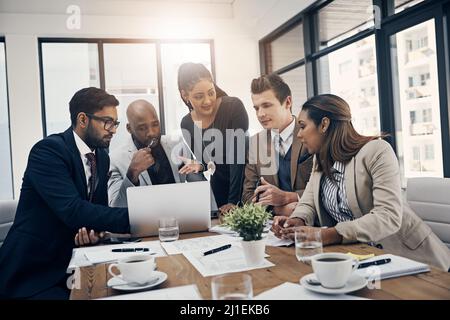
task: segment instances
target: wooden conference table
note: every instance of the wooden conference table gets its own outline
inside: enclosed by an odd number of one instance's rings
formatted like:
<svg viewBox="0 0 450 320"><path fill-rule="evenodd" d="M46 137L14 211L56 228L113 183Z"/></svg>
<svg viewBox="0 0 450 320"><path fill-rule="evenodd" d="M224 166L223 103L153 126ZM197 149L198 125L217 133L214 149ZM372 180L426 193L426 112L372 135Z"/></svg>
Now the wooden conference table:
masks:
<svg viewBox="0 0 450 320"><path fill-rule="evenodd" d="M381 289L371 289L366 288L352 293L352 295L374 299L390 300L395 299L450 299L450 273L432 268L431 272L385 280L381 280ZM298 261L295 255L295 247L271 247L267 246L265 251L271 256L267 259L274 263L274 267L253 270L244 272L251 275L255 295L286 282L292 282L297 283L301 277L312 272L311 266ZM156 258L158 270L167 273L168 279L157 288L160 289L192 284L196 284L202 297L206 299L211 299L211 277L203 277L182 254ZM92 299L120 294L121 292L108 288L106 284L110 277L107 270L109 264L101 264L93 266L85 267L80 269L81 283L80 289L73 289L71 293L71 299ZM363 244L353 244L351 245L339 245L324 247L324 252L351 252L357 254L371 254L380 255L388 252ZM185 234L180 235L180 239L185 239L204 236L217 235L216 233L203 232L199 233ZM157 240L156 236L144 240Z"/></svg>

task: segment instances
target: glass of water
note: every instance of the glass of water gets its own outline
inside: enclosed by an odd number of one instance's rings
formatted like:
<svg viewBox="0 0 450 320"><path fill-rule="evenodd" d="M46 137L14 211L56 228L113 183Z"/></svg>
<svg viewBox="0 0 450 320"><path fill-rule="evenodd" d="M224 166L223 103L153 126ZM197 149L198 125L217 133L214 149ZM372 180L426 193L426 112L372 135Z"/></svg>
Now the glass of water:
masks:
<svg viewBox="0 0 450 320"><path fill-rule="evenodd" d="M231 274L226 274L214 277L211 282L212 298L214 300L251 300L253 297L252 279L250 275L237 273L233 273Z"/></svg>
<svg viewBox="0 0 450 320"><path fill-rule="evenodd" d="M179 229L178 222L176 218L161 218L163 219L159 219L159 238L161 242L165 242L178 240L179 236Z"/></svg>
<svg viewBox="0 0 450 320"><path fill-rule="evenodd" d="M309 264L312 256L322 253L323 249L321 235L321 228L304 228L300 227L295 230L295 240L296 256L299 261Z"/></svg>

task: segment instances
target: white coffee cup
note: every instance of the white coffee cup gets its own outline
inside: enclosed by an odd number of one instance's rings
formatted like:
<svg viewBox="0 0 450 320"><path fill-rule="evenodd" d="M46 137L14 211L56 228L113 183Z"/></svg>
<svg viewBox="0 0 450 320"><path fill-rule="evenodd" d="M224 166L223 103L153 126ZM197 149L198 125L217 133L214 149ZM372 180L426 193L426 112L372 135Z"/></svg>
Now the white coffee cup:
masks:
<svg viewBox="0 0 450 320"><path fill-rule="evenodd" d="M153 271L155 268L155 261L154 257L145 255L136 255L130 256L120 260L116 263L109 265L108 272L113 276L121 279L130 284L135 284L142 285L147 283L153 280L154 276ZM117 274L112 271L112 267L116 267L120 272L120 274Z"/></svg>
<svg viewBox="0 0 450 320"><path fill-rule="evenodd" d="M311 259L313 271L323 287L333 289L341 288L345 286L351 275L358 267L359 261L347 254L341 253L323 253L313 256Z"/></svg>

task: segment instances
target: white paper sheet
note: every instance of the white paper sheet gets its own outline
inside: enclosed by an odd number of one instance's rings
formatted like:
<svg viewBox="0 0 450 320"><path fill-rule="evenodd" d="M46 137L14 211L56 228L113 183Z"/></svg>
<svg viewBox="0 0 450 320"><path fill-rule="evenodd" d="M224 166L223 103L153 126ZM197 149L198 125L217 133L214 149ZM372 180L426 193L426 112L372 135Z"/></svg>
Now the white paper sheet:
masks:
<svg viewBox="0 0 450 320"><path fill-rule="evenodd" d="M254 267L247 266L242 247L241 247L239 242L233 242L231 248L216 253L204 256L203 254L204 250L191 251L183 252L183 254L196 269L201 273L203 277L218 275L228 273L238 272L270 267L274 266L274 264L265 259L261 265Z"/></svg>
<svg viewBox="0 0 450 320"><path fill-rule="evenodd" d="M96 299L99 300L202 300L201 296L196 285L185 285L187 286L182 286L142 292L136 293L118 295L104 298Z"/></svg>
<svg viewBox="0 0 450 320"><path fill-rule="evenodd" d="M150 249L149 253L154 252L154 257L167 256L160 245L159 241L143 241L145 242L132 243L109 245L102 245L87 247L77 248L73 250L72 258L68 267L68 271L70 271L77 267L81 267L88 266L99 263L104 263L114 261L131 255L140 254L145 254L147 253L125 252L127 253L122 252L118 253L111 252L112 249L117 248L148 248Z"/></svg>
<svg viewBox="0 0 450 320"><path fill-rule="evenodd" d="M367 300L369 299L348 295L343 294L337 295L329 295L313 292L309 290L298 284L289 282L286 282L278 286L268 290L253 298L256 300Z"/></svg>
<svg viewBox="0 0 450 320"><path fill-rule="evenodd" d="M178 254L193 250L201 250L205 251L210 249L219 247L226 244L230 244L239 240L239 238L234 237L227 235L219 235L217 236L211 236L194 238L174 241L172 242L162 242L161 244L164 249L169 255Z"/></svg>
<svg viewBox="0 0 450 320"><path fill-rule="evenodd" d="M234 231L233 231L228 227L221 225L217 225L212 227L209 229L209 232L213 232L221 234L227 234L233 236L238 236L238 233Z"/></svg>
<svg viewBox="0 0 450 320"><path fill-rule="evenodd" d="M287 239L280 239L276 237L272 231L269 231L268 235L267 233L266 244L268 246L280 247L283 246L289 246L293 244L294 242L294 241Z"/></svg>

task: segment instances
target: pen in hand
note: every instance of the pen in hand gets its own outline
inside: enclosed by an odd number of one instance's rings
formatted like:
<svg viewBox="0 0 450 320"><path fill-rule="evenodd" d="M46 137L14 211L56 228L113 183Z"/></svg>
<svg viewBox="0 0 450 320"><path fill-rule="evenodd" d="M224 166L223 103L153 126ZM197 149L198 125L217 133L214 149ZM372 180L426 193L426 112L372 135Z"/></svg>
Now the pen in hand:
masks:
<svg viewBox="0 0 450 320"><path fill-rule="evenodd" d="M209 250L203 253L204 256L215 253L221 251L225 250L231 247L231 244L229 244L216 248Z"/></svg>
<svg viewBox="0 0 450 320"><path fill-rule="evenodd" d="M388 259L383 259L370 262L362 263L358 266L358 269L367 268L365 267L380 265L386 264L392 261L391 260L390 258L386 258Z"/></svg>

